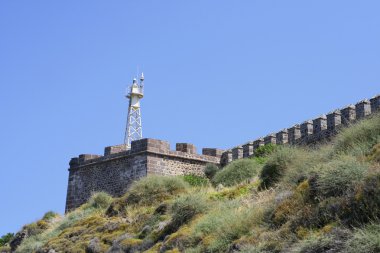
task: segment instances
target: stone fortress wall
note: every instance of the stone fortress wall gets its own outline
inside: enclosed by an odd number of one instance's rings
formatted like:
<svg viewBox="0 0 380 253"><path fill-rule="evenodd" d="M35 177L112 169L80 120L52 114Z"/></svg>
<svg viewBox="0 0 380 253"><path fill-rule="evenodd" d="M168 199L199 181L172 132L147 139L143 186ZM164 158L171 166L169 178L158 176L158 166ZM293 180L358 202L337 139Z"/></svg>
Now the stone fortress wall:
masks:
<svg viewBox="0 0 380 253"><path fill-rule="evenodd" d="M366 99L359 102L354 105L349 105L341 109L338 109L330 112L326 115L324 114L312 120L308 120L304 122L282 130L276 133L273 133L266 136L246 143L227 150L222 155L220 164L224 166L234 160L249 157L254 155L255 150L261 146L268 144L273 144L308 145L317 143L323 141L328 141L332 137L338 133L339 129L361 119L371 115L380 109L380 94L370 99L371 100Z"/></svg>
<svg viewBox="0 0 380 253"><path fill-rule="evenodd" d="M195 145L185 143L177 143L175 151L170 150L170 144L165 141L153 139L142 139L137 141L132 142L130 150L126 150L125 145L121 145L106 147L103 156L97 155L83 154L71 159L70 163L68 185L66 201L66 212L78 207L87 201L93 192L104 191L114 196L120 196L125 193L133 181L151 174L160 175L180 175L191 174L202 175L205 165L209 163L219 164L221 155L223 151L212 148L204 148L201 155L197 154Z"/></svg>
<svg viewBox="0 0 380 253"><path fill-rule="evenodd" d="M206 164L211 163L223 166L234 160L252 156L259 147L268 144L308 145L323 141L327 141L339 131L339 129L365 117L369 116L380 109L380 94L369 100L363 100L355 104L331 112L327 114L291 127L225 151L213 148L204 148L201 155L197 153L194 145L187 143L177 143L175 151L170 150L170 144L165 141L153 139L144 139L132 142L131 149L126 151L125 145L121 145L106 147L103 156L83 154L71 159L70 163L66 205L66 211L72 210L86 202L93 192L104 191L116 197L124 194L130 186L132 182L148 175L182 175L191 174L202 175Z"/></svg>

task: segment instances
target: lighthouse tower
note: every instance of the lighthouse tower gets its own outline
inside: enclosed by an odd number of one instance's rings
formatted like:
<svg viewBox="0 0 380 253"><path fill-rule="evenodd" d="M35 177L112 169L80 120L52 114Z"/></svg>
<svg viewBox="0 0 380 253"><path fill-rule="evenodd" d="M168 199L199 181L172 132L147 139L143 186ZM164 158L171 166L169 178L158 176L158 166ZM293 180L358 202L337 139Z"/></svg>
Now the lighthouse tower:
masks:
<svg viewBox="0 0 380 253"><path fill-rule="evenodd" d="M127 121L124 143L128 149L130 149L132 141L142 139L142 123L141 118L140 101L143 97L143 93L144 79L143 72L140 78L140 83L137 82L136 78L133 79L132 85L128 88L126 96L129 100L128 116Z"/></svg>

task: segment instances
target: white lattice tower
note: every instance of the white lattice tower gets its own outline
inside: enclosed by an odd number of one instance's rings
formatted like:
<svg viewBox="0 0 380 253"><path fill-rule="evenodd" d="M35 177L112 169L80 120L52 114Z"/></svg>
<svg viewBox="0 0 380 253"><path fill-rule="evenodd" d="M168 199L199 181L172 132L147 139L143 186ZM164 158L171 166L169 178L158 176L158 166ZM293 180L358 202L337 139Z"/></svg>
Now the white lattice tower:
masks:
<svg viewBox="0 0 380 253"><path fill-rule="evenodd" d="M126 97L129 99L129 103L127 123L126 127L125 136L124 142L128 149L130 149L132 141L142 139L142 125L141 116L140 101L143 97L144 79L143 72L140 78L140 83L137 82L136 77L133 81L132 86L128 87L127 93Z"/></svg>

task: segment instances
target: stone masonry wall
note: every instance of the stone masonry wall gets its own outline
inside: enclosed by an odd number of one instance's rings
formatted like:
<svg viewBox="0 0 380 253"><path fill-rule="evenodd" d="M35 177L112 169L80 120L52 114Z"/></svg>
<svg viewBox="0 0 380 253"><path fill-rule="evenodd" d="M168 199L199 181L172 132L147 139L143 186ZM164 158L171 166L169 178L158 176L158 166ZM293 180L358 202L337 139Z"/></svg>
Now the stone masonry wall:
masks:
<svg viewBox="0 0 380 253"><path fill-rule="evenodd" d="M122 196L127 190L132 182L148 175L154 174L159 175L178 175L193 174L202 175L205 165L209 163L219 164L222 151L217 149L204 149L202 153L207 155L200 155L196 153L196 149L194 145L186 143L180 143L176 145L176 151L171 151L169 143L165 141L150 139L143 139L138 141L132 142L131 149L126 150L124 145L105 147L104 156L96 155L82 155L71 159L70 163L66 205L66 212L80 206L87 201L93 192L103 191L108 193L113 196Z"/></svg>
<svg viewBox="0 0 380 253"><path fill-rule="evenodd" d="M137 155L132 157L124 156L120 157L108 160L109 161L100 161L96 163L90 163L82 166L74 167L76 166L70 168L66 205L66 211L77 207L85 202L90 197L92 192L104 191L114 196L119 196L125 193L128 185L136 179L146 176L146 171L147 157L143 155Z"/></svg>
<svg viewBox="0 0 380 253"><path fill-rule="evenodd" d="M380 94L368 100L366 99L359 102L354 105L349 105L341 109L335 110L325 115L324 114L312 120L308 120L302 123L280 131L276 133L272 133L268 135L227 150L222 154L221 161L221 166L224 166L234 160L247 157L253 156L256 149L265 144L279 144L302 145L309 145L318 143L322 141L328 141L339 132L340 128L350 125L356 121L372 115L380 110Z"/></svg>

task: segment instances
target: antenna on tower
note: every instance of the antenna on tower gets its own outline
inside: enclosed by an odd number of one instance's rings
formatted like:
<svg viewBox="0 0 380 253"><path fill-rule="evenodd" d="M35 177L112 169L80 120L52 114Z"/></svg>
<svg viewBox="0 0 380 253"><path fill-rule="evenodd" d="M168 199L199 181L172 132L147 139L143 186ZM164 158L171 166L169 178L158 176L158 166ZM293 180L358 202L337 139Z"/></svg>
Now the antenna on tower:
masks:
<svg viewBox="0 0 380 253"><path fill-rule="evenodd" d="M129 100L128 115L126 129L125 134L124 143L128 149L132 148L131 147L131 142L137 140L142 139L142 125L141 116L140 101L144 95L143 87L144 79L143 72L138 82L136 78L133 79L132 85L128 88L126 96Z"/></svg>
<svg viewBox="0 0 380 253"><path fill-rule="evenodd" d="M142 71L140 78L140 87L142 87L143 89L144 85L144 76Z"/></svg>

